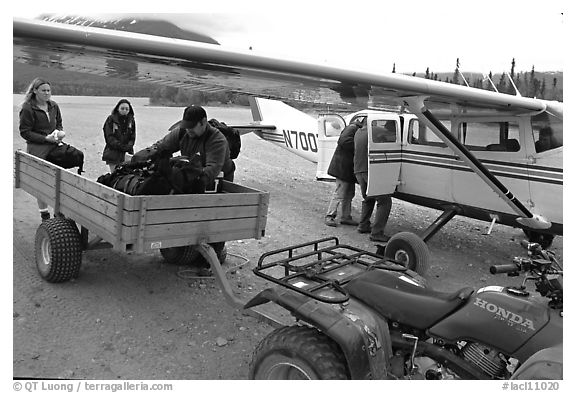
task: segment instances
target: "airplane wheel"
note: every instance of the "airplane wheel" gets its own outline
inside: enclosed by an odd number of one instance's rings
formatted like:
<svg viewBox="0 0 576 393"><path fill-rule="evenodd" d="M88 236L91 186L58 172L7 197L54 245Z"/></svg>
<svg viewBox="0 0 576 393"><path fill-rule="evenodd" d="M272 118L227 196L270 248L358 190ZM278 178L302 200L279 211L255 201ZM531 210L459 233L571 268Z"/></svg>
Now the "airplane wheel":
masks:
<svg viewBox="0 0 576 393"><path fill-rule="evenodd" d="M531 230L523 229L524 233L528 239L528 241L534 243L539 243L545 250L551 246L555 236L551 234L546 234Z"/></svg>
<svg viewBox="0 0 576 393"><path fill-rule="evenodd" d="M426 274L430 264L430 253L426 244L418 235L410 232L401 232L394 235L387 244L384 251L384 256L394 260L399 264L423 276Z"/></svg>

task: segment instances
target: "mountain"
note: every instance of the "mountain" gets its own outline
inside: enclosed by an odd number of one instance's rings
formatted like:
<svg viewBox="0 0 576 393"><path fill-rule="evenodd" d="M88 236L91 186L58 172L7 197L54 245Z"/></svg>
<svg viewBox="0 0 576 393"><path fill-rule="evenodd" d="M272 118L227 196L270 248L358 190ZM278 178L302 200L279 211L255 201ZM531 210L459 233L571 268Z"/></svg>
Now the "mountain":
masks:
<svg viewBox="0 0 576 393"><path fill-rule="evenodd" d="M127 18L105 20L79 16L66 15L62 16L51 14L41 14L39 19L47 21L84 26L88 26L116 30L167 37L171 38L188 40L219 45L218 41L208 36L191 31L182 29L170 22L161 20L149 19Z"/></svg>
<svg viewBox="0 0 576 393"><path fill-rule="evenodd" d="M13 62L13 93L23 93L32 79L40 75L51 81L56 88L57 94L70 95L105 95L148 96L160 86L142 82L81 73L64 70L48 68ZM201 42L219 45L218 41L208 36L191 31L182 29L170 22L159 20L130 18L112 19L106 20L75 16L65 16L50 14L41 14L38 19L46 21L119 30Z"/></svg>

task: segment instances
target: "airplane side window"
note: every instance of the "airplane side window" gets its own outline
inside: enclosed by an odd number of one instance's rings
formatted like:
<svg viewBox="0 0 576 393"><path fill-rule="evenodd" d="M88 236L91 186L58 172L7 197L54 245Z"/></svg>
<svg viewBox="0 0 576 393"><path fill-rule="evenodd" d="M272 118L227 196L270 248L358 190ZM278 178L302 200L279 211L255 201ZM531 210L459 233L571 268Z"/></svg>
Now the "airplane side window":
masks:
<svg viewBox="0 0 576 393"><path fill-rule="evenodd" d="M329 137L337 137L341 135L342 130L340 126L337 122L324 121L325 127L326 136Z"/></svg>
<svg viewBox="0 0 576 393"><path fill-rule="evenodd" d="M414 144L431 146L446 147L446 146L438 136L430 129L426 125L421 123L418 119L411 119L409 124L408 135L408 141L410 144ZM446 127L450 129L450 122L443 122Z"/></svg>
<svg viewBox="0 0 576 393"><path fill-rule="evenodd" d="M507 122L467 122L459 124L459 132L460 140L468 150L473 151L515 152L520 151L519 134L519 129L518 124Z"/></svg>
<svg viewBox="0 0 576 393"><path fill-rule="evenodd" d="M563 123L557 119L557 118L546 113L542 113L532 118L532 125L533 135L535 142L535 149L537 153L539 153L558 148L563 146Z"/></svg>
<svg viewBox="0 0 576 393"><path fill-rule="evenodd" d="M376 120L372 122L372 139L374 143L385 143L396 142L397 125L395 120Z"/></svg>

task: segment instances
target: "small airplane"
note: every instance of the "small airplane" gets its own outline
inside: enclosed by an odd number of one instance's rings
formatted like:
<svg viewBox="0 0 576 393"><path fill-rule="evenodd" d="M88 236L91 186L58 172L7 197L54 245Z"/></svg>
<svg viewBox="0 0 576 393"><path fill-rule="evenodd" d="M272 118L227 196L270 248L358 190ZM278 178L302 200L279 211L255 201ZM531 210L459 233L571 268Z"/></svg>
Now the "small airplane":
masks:
<svg viewBox="0 0 576 393"><path fill-rule="evenodd" d="M369 195L388 195L417 204L442 210L441 215L420 236L426 241L457 214L489 222L507 225L522 228L530 240L549 246L555 235L563 234L563 103L527 98L396 74L375 73L283 59L223 48L215 45L98 28L20 19L15 19L13 25L14 61L106 75L109 60L130 62L130 78L191 88L228 90L249 95L255 124L246 126L263 139L281 146L317 164L317 178L323 179L340 133L351 120L366 119L369 136ZM360 110L347 118L334 114L321 115L316 119L283 103L298 100Z"/></svg>

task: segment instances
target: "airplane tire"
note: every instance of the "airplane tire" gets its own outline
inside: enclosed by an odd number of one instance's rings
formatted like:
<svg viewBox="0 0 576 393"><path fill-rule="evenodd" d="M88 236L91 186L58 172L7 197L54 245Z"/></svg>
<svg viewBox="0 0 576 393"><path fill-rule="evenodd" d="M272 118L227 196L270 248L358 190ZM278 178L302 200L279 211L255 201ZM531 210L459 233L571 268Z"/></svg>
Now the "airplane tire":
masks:
<svg viewBox="0 0 576 393"><path fill-rule="evenodd" d="M253 354L249 370L249 379L258 380L283 380L296 379L323 380L327 379L338 380L344 380L349 379L345 357L337 343L322 333L315 329L303 326L285 326L275 330L263 339L257 346Z"/></svg>
<svg viewBox="0 0 576 393"><path fill-rule="evenodd" d="M426 274L430 264L430 253L426 244L418 235L410 232L401 232L394 235L388 242L384 251L384 256L394 260L399 264L423 276Z"/></svg>
<svg viewBox="0 0 576 393"><path fill-rule="evenodd" d="M35 241L35 258L38 271L41 277L45 280L51 283L58 283L67 281L78 277L82 261L82 252L80 235L77 227L74 221L61 217L55 217L41 223L36 232Z"/></svg>
<svg viewBox="0 0 576 393"><path fill-rule="evenodd" d="M538 232L532 230L522 229L527 238L529 242L534 243L539 243L545 250L551 246L555 236L551 234Z"/></svg>

